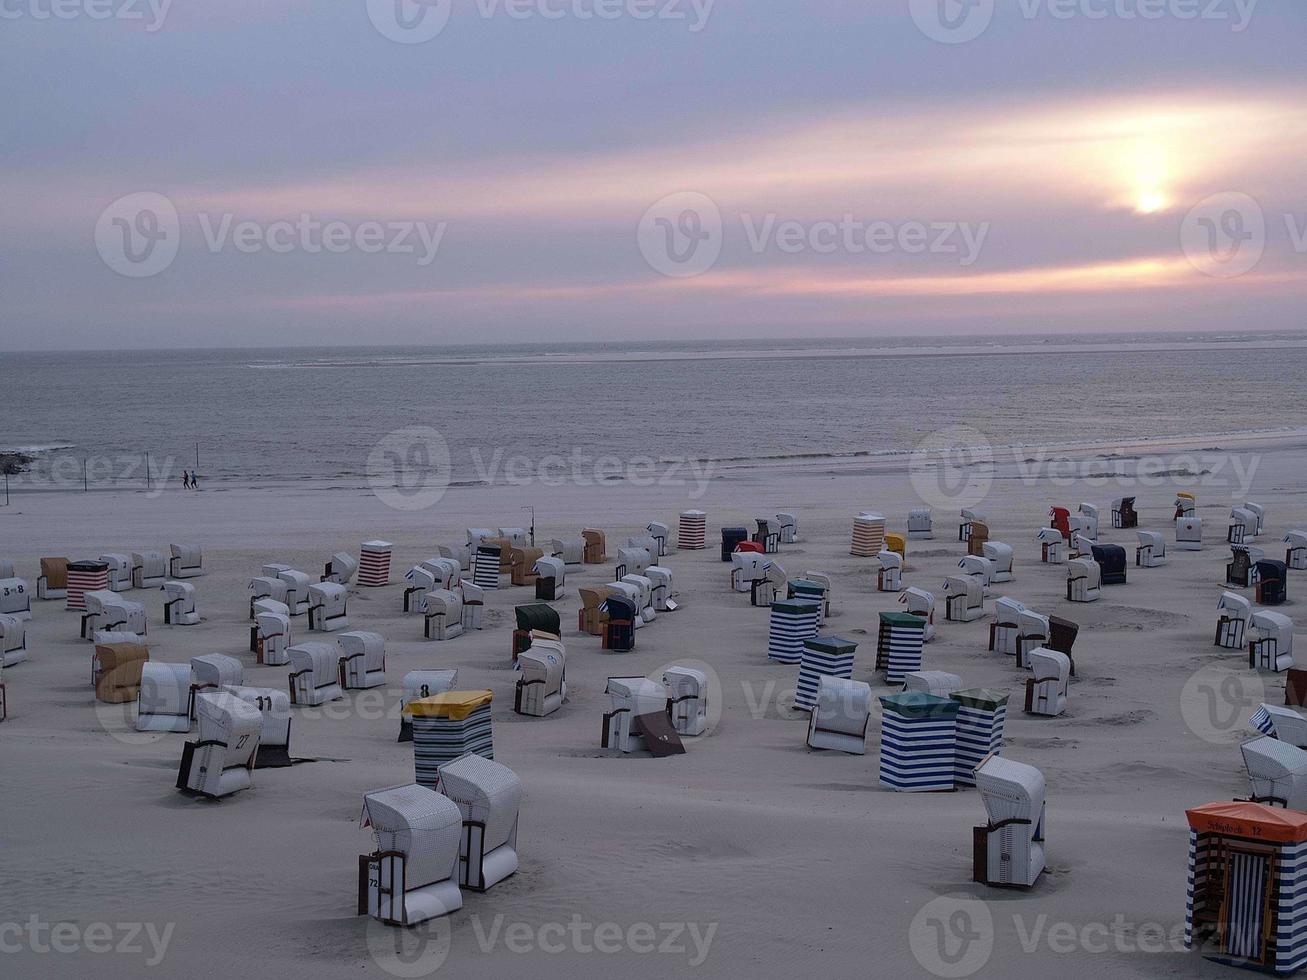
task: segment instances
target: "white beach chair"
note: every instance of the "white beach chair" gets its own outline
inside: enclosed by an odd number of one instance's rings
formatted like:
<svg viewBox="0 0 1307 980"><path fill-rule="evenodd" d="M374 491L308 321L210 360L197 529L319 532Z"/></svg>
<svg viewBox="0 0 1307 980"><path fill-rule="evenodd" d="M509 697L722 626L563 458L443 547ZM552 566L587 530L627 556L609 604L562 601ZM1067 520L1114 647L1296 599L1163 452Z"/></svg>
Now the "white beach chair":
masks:
<svg viewBox="0 0 1307 980"><path fill-rule="evenodd" d="M159 551L132 552L132 585L138 589L161 588L168 575L168 558Z"/></svg>
<svg viewBox="0 0 1307 980"><path fill-rule="evenodd" d="M278 573L278 577L286 586L286 596L284 601L289 608L291 616L296 616L306 614L310 607L312 599L309 591L311 583L309 576L305 573L296 569L283 568Z"/></svg>
<svg viewBox="0 0 1307 980"><path fill-rule="evenodd" d="M104 562L108 567L108 590L116 592L127 591L133 587L132 576L132 560L130 554L120 553L107 553L99 555L99 561Z"/></svg>
<svg viewBox="0 0 1307 980"><path fill-rule="evenodd" d="M645 574L652 584L654 609L658 612L673 611L677 606L671 597L673 588L673 573L669 568L658 565L651 565L646 569Z"/></svg>
<svg viewBox="0 0 1307 980"><path fill-rule="evenodd" d="M1230 521L1227 534L1227 542L1231 544L1244 544L1255 539L1257 531L1257 515L1251 511L1244 508L1236 507L1231 510Z"/></svg>
<svg viewBox="0 0 1307 980"><path fill-rule="evenodd" d="M1276 611L1260 610L1253 614L1249 622L1249 667L1280 672L1288 669L1294 665L1293 652L1294 623L1286 616Z"/></svg>
<svg viewBox="0 0 1307 980"><path fill-rule="evenodd" d="M916 691L941 697L947 697L954 692L961 690L963 686L961 676L949 672L933 670L929 671L917 671L909 673L904 677L903 691Z"/></svg>
<svg viewBox="0 0 1307 980"><path fill-rule="evenodd" d="M468 544L451 546L441 545L437 548L439 556L453 560L457 562L461 571L467 571L471 569L472 549Z"/></svg>
<svg viewBox="0 0 1307 980"><path fill-rule="evenodd" d="M299 706L316 706L344 697L339 682L339 669L340 647L337 642L311 641L291 646L287 652L291 668L288 679L291 704Z"/></svg>
<svg viewBox="0 0 1307 980"><path fill-rule="evenodd" d="M460 851L460 884L473 891L484 892L514 873L518 869L517 834L522 788L519 777L506 766L471 752L440 768L441 790L457 805L464 823Z"/></svg>
<svg viewBox="0 0 1307 980"><path fill-rule="evenodd" d="M945 610L945 620L959 622L971 622L984 616L983 600L984 596L983 585L979 578L970 575L948 576L944 584Z"/></svg>
<svg viewBox="0 0 1307 980"><path fill-rule="evenodd" d="M690 667L672 666L663 671L662 681L668 696L673 727L680 735L691 737L702 735L707 729L708 695L708 677L703 671Z"/></svg>
<svg viewBox="0 0 1307 980"><path fill-rule="evenodd" d="M1136 552L1136 566L1141 567L1158 567L1166 564L1168 560L1164 538L1162 534L1154 531L1140 530L1137 534L1139 543Z"/></svg>
<svg viewBox="0 0 1307 980"><path fill-rule="evenodd" d="M899 602L906 605L908 613L924 618L926 622L923 638L923 643L935 639L935 628L933 622L935 611L935 597L933 593L918 587L909 587L902 592L899 597Z"/></svg>
<svg viewBox="0 0 1307 980"><path fill-rule="evenodd" d="M650 521L646 529L649 536L653 541L656 549L652 553L655 558L668 555L667 547L670 534L670 526L664 522L656 521Z"/></svg>
<svg viewBox="0 0 1307 980"><path fill-rule="evenodd" d="M190 733L192 726L192 671L188 664L147 662L141 666L141 680L137 700L137 714L134 726L136 731Z"/></svg>
<svg viewBox="0 0 1307 980"><path fill-rule="evenodd" d="M975 769L975 780L987 813L988 825L975 828L973 878L986 885L1032 887L1045 866L1045 783L1041 772L1037 768L992 754Z"/></svg>
<svg viewBox="0 0 1307 980"><path fill-rule="evenodd" d="M1227 649L1242 649L1248 622L1252 614L1252 604L1248 599L1233 592L1224 591L1218 601L1217 607L1219 614L1214 645Z"/></svg>
<svg viewBox="0 0 1307 980"><path fill-rule="evenodd" d="M1101 582L1101 569L1097 561L1091 558L1082 557L1073 559L1068 562L1067 592L1066 597L1068 601L1081 602L1089 602L1097 600L1100 596Z"/></svg>
<svg viewBox="0 0 1307 980"><path fill-rule="evenodd" d="M528 529L520 527L500 527L496 536L508 540L513 548L525 548L530 546L529 535Z"/></svg>
<svg viewBox="0 0 1307 980"><path fill-rule="evenodd" d="M551 540L549 549L553 556L561 558L568 565L579 565L583 563L585 542L583 537L578 535L573 537L557 538Z"/></svg>
<svg viewBox="0 0 1307 980"><path fill-rule="evenodd" d="M271 688L236 685L227 685L223 690L252 706L259 711L261 718L259 746L255 758L254 768L283 768L294 764L289 755L289 746L291 719L290 698L286 692Z"/></svg>
<svg viewBox="0 0 1307 980"><path fill-rule="evenodd" d="M463 904L459 885L460 851L463 840L463 817L456 802L426 787L414 784L372 792L364 796L364 826L371 826L375 837L375 852L359 857L359 915L367 914L387 925L410 926L457 911Z"/></svg>
<svg viewBox="0 0 1307 980"><path fill-rule="evenodd" d="M410 569L404 574L405 587L402 599L404 612L424 614L426 610L426 595L438 588L444 588L444 584L437 586L436 573L424 563Z"/></svg>
<svg viewBox="0 0 1307 980"><path fill-rule="evenodd" d="M349 624L347 610L348 590L346 586L332 582L320 582L309 586L308 628L312 631L331 632L346 628Z"/></svg>
<svg viewBox="0 0 1307 980"><path fill-rule="evenodd" d="M999 541L989 540L983 543L983 557L991 562L992 566L990 581L994 583L1003 583L1012 581L1014 576L1013 569L1013 550L1011 546Z"/></svg>
<svg viewBox="0 0 1307 980"><path fill-rule="evenodd" d="M1041 562L1051 564L1063 564L1066 560L1066 542L1060 531L1051 527L1044 527L1039 529L1036 535L1036 540L1041 544Z"/></svg>
<svg viewBox="0 0 1307 980"><path fill-rule="evenodd" d="M1307 719L1298 711L1291 707L1262 703L1249 721L1250 726L1261 733L1288 743L1297 747L1307 749Z"/></svg>
<svg viewBox="0 0 1307 980"><path fill-rule="evenodd" d="M168 576L174 579L195 577L203 574L202 561L202 552L200 546L192 544L171 544Z"/></svg>
<svg viewBox="0 0 1307 980"><path fill-rule="evenodd" d="M625 753L641 750L645 747L643 735L639 733L634 720L642 715L656 713L666 714L668 701L667 689L661 684L646 677L608 677L605 693L609 699L610 710L604 714L600 745Z"/></svg>
<svg viewBox="0 0 1307 980"><path fill-rule="evenodd" d="M778 527L779 540L780 544L792 544L797 543L799 539L797 531L797 518L795 514L790 512L782 512L775 515Z"/></svg>
<svg viewBox="0 0 1307 980"><path fill-rule="evenodd" d="M1265 507L1257 502L1247 501L1243 504L1243 508L1253 514L1255 518L1253 533L1257 535L1264 533Z"/></svg>
<svg viewBox="0 0 1307 980"><path fill-rule="evenodd" d="M1307 569L1307 530L1291 530L1285 536L1283 540L1287 546L1286 551L1285 564L1289 569L1300 570Z"/></svg>
<svg viewBox="0 0 1307 980"><path fill-rule="evenodd" d="M544 717L560 709L565 701L567 692L566 673L566 650L560 638L534 630L531 635L531 646L517 655L517 662L520 673L515 689L514 710L519 714L535 717Z"/></svg>
<svg viewBox="0 0 1307 980"><path fill-rule="evenodd" d="M250 788L252 781L251 775L258 749L262 720L261 714L255 707L227 692L199 694L195 699L195 711L198 724L198 741L185 743L176 788L199 795L216 799Z"/></svg>
<svg viewBox="0 0 1307 980"><path fill-rule="evenodd" d="M1307 752L1285 741L1268 737L1260 737L1244 742L1240 747L1251 790L1252 802L1283 806L1296 811L1307 809Z"/></svg>
<svg viewBox="0 0 1307 980"><path fill-rule="evenodd" d="M386 679L385 639L381 634L369 631L346 631L338 634L336 640L340 647L340 685L347 690L362 690L384 686Z"/></svg>
<svg viewBox="0 0 1307 980"><path fill-rule="evenodd" d="M1193 515L1175 519L1175 545L1178 550L1201 550L1202 544L1202 519Z"/></svg>
<svg viewBox="0 0 1307 980"><path fill-rule="evenodd" d="M995 619L990 623L989 640L989 649L997 654L1018 655L1018 638L1020 634L1022 614L1028 611L1022 602L1010 597L1000 597L995 600Z"/></svg>
<svg viewBox="0 0 1307 980"><path fill-rule="evenodd" d="M1032 676L1026 683L1025 711L1031 715L1056 716L1065 712L1071 661L1065 654L1042 647L1030 651L1028 655Z"/></svg>
<svg viewBox="0 0 1307 980"><path fill-rule="evenodd" d="M917 508L909 510L907 522L907 534L910 539L933 539L932 516L931 508Z"/></svg>
<svg viewBox="0 0 1307 980"><path fill-rule="evenodd" d="M653 563L652 556L649 550L643 547L624 547L618 549L615 577L619 579L628 574L642 575L647 568Z"/></svg>
<svg viewBox="0 0 1307 980"><path fill-rule="evenodd" d="M194 585L188 582L172 580L166 580L162 587L165 597L163 609L165 625L187 626L199 624L201 619L196 607L196 594Z"/></svg>
<svg viewBox="0 0 1307 980"><path fill-rule="evenodd" d="M0 615L8 615L24 620L31 619L31 592L26 581L22 578L10 576L0 579Z"/></svg>
<svg viewBox="0 0 1307 980"><path fill-rule="evenodd" d="M288 590L287 584L276 574L269 576L265 575L257 576L251 579L248 586L250 613L250 618L254 619L256 615L256 605L260 600L271 599L287 607L287 614L290 615L287 599Z"/></svg>
<svg viewBox="0 0 1307 980"><path fill-rule="evenodd" d="M269 666L285 665L289 662L287 651L292 642L291 619L284 603L278 603L273 599L259 600L259 606L251 632L251 652L255 654L258 663Z"/></svg>
<svg viewBox="0 0 1307 980"><path fill-rule="evenodd" d="M142 636L147 634L147 625L144 604L125 599L113 592L106 590L93 590L84 593L85 611L81 620L81 634L84 639L91 640L95 631L106 630L132 632Z"/></svg>
<svg viewBox="0 0 1307 980"><path fill-rule="evenodd" d="M359 562L352 554L343 551L334 553L324 567L322 581L347 586L354 580L359 568Z"/></svg>
<svg viewBox="0 0 1307 980"><path fill-rule="evenodd" d="M882 592L899 591L902 587L902 573L903 561L902 557L898 552L882 550L876 556L880 564L877 573L877 590Z"/></svg>
<svg viewBox="0 0 1307 980"><path fill-rule="evenodd" d="M989 596L989 587L993 581L993 577L995 573L995 563L990 559L984 556L968 555L959 560L958 565L963 574L977 579L981 583L984 595Z"/></svg>
<svg viewBox="0 0 1307 980"><path fill-rule="evenodd" d="M863 682L822 674L819 678L814 707L811 711L807 735L807 745L813 749L837 751L865 756L872 695L870 686Z"/></svg>
<svg viewBox="0 0 1307 980"><path fill-rule="evenodd" d="M458 637L464 632L464 607L463 600L458 593L449 590L439 589L427 594L424 601L424 637L429 640L445 641Z"/></svg>
<svg viewBox="0 0 1307 980"><path fill-rule="evenodd" d="M26 621L16 616L0 614L0 667L11 667L28 659L28 652L26 638Z"/></svg>
<svg viewBox="0 0 1307 980"><path fill-rule="evenodd" d="M978 510L971 508L962 508L960 513L961 517L959 528L958 540L962 542L969 542L971 537L972 525L977 523L984 524L988 523L986 516Z"/></svg>
<svg viewBox="0 0 1307 980"><path fill-rule="evenodd" d="M458 678L457 668L427 669L410 671L404 675L401 684L401 724L398 742L409 742L413 740L412 723L411 718L403 709L412 701L426 698L455 689Z"/></svg>
<svg viewBox="0 0 1307 980"><path fill-rule="evenodd" d="M485 590L481 587L466 579L461 579L455 591L462 603L461 622L464 628L480 630L482 626Z"/></svg>
<svg viewBox="0 0 1307 980"><path fill-rule="evenodd" d="M1017 666L1023 669L1029 669L1028 653L1032 650L1045 645L1049 641L1051 633L1049 617L1024 607L1019 613L1016 646Z"/></svg>
<svg viewBox="0 0 1307 980"><path fill-rule="evenodd" d="M224 654L215 653L193 657L190 659L192 712L194 716L195 708L195 700L200 694L217 692L228 686L238 686L243 684L243 666L239 660Z"/></svg>
<svg viewBox="0 0 1307 980"><path fill-rule="evenodd" d="M1099 511L1096 505L1090 503L1082 502L1078 509L1078 514L1069 516L1069 525L1072 535L1078 534L1097 544L1099 537Z"/></svg>

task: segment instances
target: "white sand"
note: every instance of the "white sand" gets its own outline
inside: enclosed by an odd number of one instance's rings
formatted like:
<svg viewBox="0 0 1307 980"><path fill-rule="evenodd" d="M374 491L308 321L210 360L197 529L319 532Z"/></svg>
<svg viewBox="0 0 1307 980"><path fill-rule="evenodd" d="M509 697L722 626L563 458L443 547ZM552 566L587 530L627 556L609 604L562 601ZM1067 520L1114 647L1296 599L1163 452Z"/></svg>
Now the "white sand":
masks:
<svg viewBox="0 0 1307 980"><path fill-rule="evenodd" d="M412 780L412 745L397 743L396 690L407 669L457 665L462 686L494 689L495 755L524 778L520 872L485 895L469 893L419 970L438 965L441 976L779 976L928 975L909 945L914 915L946 893L983 899L993 922L992 953L960 963L976 976L1227 976L1227 970L1185 954L1129 952L1141 924L1156 923L1178 936L1185 903L1186 807L1246 793L1235 728L1204 740L1187 727L1180 691L1199 668L1224 663L1256 686L1241 654L1212 647L1216 600L1222 587L1230 473L1198 491L1208 544L1202 553L1172 552L1168 567L1136 570L1093 605L1064 602L1064 568L1040 565L1032 535L1051 504L1099 503L1105 540L1134 548L1135 534L1108 528L1108 503L1131 487L1025 483L1001 474L983 504L994 537L1016 548L1016 581L993 590L1082 623L1067 715L1051 720L1021 713L1025 676L1008 658L986 653L988 622L942 623L924 664L1011 693L1004 754L1042 768L1048 784L1048 870L1029 893L971 884L971 828L985 816L978 793L896 794L877 787L878 720L865 758L806 750L806 720L777 706L798 672L766 660L767 613L731 591L715 545L719 527L787 509L800 514L802 543L781 550L790 575L817 568L835 576L835 614L827 629L860 642L855 677L891 693L873 673L876 611L900 608L894 595L874 593L873 561L847 555L850 519L858 509L882 510L898 530L917 499L904 472L849 466L726 474L697 501L678 488L538 487L451 491L435 510L401 514L364 492L224 491L29 495L0 510L1 552L34 581L38 556L166 547L171 539L202 543L208 575L195 581L204 622L193 628L163 627L160 592L130 593L148 604L152 659L181 662L200 652L227 651L246 662L246 683L284 688L286 669L253 667L247 648L246 583L264 561L282 560L316 575L329 554L378 535L396 541L392 580L470 525L525 525L524 503L536 505L540 541L591 523L608 530L610 550L653 518L671 523L690 505L709 511L709 550L670 555L682 608L640 631L635 653L611 656L576 628L576 586L606 582L613 566L569 569L568 597L560 603L568 652L569 703L546 720L512 714L511 609L534 593L508 587L490 595L486 629L446 643L422 642L420 618L400 613L400 584L351 597L351 625L386 635L390 688L380 708L374 691L295 718L291 754L337 760L255 772L255 789L217 804L185 797L173 788L184 735L136 737L119 708L96 707L88 681L91 651L62 602L38 603L29 629L30 661L5 672L11 716L0 728L0 922L101 923L145 923L171 933L158 976L385 977L367 942L391 934L354 915L357 855L371 849L371 834L357 826L363 792ZM720 720L680 758L616 757L598 747L607 675L655 672L680 658L707 661L720 683ZM1302 449L1262 447L1252 496L1269 508L1264 547L1277 558L1284 530L1307 523ZM22 953L0 957L4 977L138 977L151 957L147 938L142 953ZM935 509L936 540L910 543L906 583L937 590L964 550L956 540L956 510ZM1175 483L1138 490L1142 528L1168 528ZM565 932L576 916L584 924L615 923L627 936L618 952L591 951L592 931ZM1299 616L1307 574L1293 575L1286 614ZM1263 676L1268 701L1282 701L1282 677ZM478 946L502 914L492 949ZM709 944L701 965L691 930ZM8 931L0 942L31 946Z"/></svg>

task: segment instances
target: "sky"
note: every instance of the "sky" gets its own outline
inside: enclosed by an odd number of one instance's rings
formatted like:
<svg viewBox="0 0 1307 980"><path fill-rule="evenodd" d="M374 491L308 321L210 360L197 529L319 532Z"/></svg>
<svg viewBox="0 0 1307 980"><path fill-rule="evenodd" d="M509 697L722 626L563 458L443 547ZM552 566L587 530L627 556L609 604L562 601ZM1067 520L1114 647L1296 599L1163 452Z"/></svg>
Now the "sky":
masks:
<svg viewBox="0 0 1307 980"><path fill-rule="evenodd" d="M1307 275L1307 4L1292 0L412 0L0 0L0 79L6 93L0 161L0 350L667 340L714 338L1303 329Z"/></svg>

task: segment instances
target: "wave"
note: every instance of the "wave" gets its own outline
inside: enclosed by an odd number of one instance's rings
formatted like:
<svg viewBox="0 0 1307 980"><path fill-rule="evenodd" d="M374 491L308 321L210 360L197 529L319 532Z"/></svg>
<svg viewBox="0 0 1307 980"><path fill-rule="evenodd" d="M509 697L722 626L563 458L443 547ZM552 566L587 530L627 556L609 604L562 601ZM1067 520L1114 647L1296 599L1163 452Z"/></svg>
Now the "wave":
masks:
<svg viewBox="0 0 1307 980"><path fill-rule="evenodd" d="M76 444L70 443L50 443L46 444L37 444L13 446L0 446L0 453L12 454L35 455L47 454L52 452L76 448Z"/></svg>

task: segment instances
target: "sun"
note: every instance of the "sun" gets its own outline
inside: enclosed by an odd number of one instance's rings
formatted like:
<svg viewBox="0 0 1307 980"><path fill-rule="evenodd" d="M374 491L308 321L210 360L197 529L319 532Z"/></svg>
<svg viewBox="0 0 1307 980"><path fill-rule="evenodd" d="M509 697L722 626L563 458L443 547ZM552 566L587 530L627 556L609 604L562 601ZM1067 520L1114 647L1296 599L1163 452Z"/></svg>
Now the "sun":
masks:
<svg viewBox="0 0 1307 980"><path fill-rule="evenodd" d="M1151 189L1141 191L1136 195L1135 211L1140 214L1152 214L1164 210L1169 203L1165 194L1159 190Z"/></svg>

